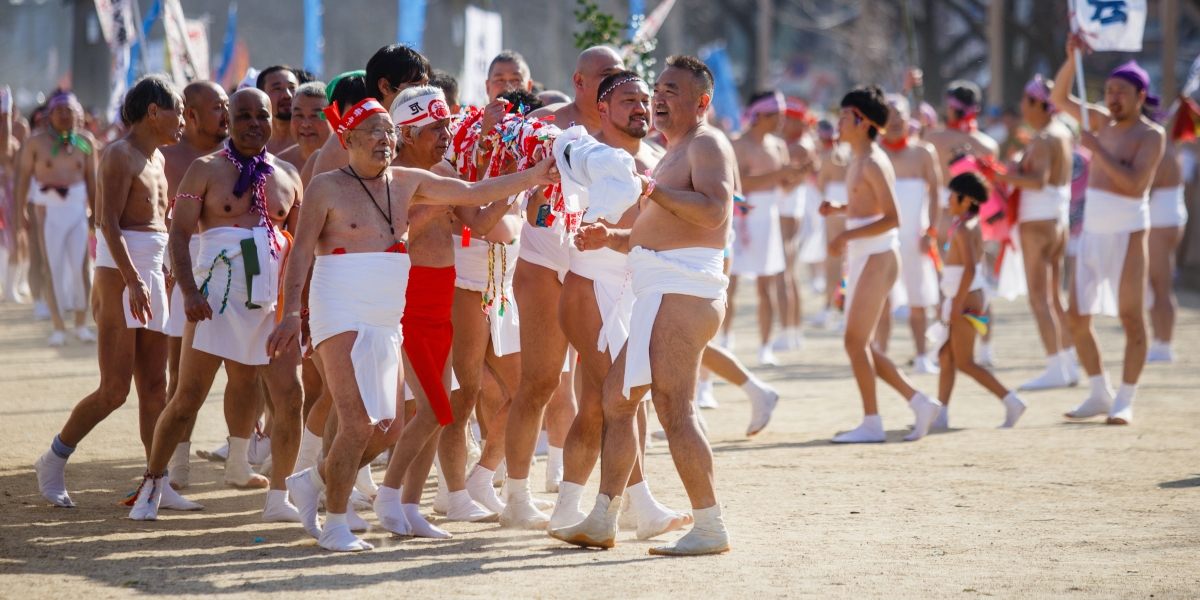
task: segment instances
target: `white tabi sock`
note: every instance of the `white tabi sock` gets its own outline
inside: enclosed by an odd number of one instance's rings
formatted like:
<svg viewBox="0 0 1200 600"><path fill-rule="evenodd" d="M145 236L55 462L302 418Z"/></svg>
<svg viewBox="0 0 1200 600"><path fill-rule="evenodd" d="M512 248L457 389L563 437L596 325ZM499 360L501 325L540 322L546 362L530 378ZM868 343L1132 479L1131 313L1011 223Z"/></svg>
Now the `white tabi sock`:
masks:
<svg viewBox="0 0 1200 600"><path fill-rule="evenodd" d="M411 535L418 537L437 539L446 539L452 537L450 533L442 529L435 526L424 518L420 512L420 508L419 504L402 504L404 514L410 527Z"/></svg>
<svg viewBox="0 0 1200 600"><path fill-rule="evenodd" d="M1108 424L1129 424L1132 420L1132 407L1135 397L1137 389L1137 384L1122 383L1115 397L1112 409L1108 416Z"/></svg>
<svg viewBox="0 0 1200 600"><path fill-rule="evenodd" d="M762 381L751 373L746 382L740 386L751 402L751 421L745 435L753 436L765 429L779 400L779 394L775 389Z"/></svg>
<svg viewBox="0 0 1200 600"><path fill-rule="evenodd" d="M392 533L403 536L412 535L412 530L408 520L404 513L401 497L401 489L392 488L385 485L380 487L373 504L373 508L379 520L382 527Z"/></svg>
<svg viewBox="0 0 1200 600"><path fill-rule="evenodd" d="M319 545L328 550L339 552L351 552L369 550L373 549L372 545L360 539L350 531L346 514L327 513L324 528L319 539Z"/></svg>
<svg viewBox="0 0 1200 600"><path fill-rule="evenodd" d="M662 555L692 555L709 554L725 552L729 551L729 537L723 521L720 503L712 507L693 510L694 520L694 525L690 531L676 542L651 549L649 554Z"/></svg>
<svg viewBox="0 0 1200 600"><path fill-rule="evenodd" d="M668 532L673 531L687 524L690 520L689 516L669 509L658 502L653 497L645 480L635 485L627 487L631 505L631 510L637 515L637 539L649 539Z"/></svg>
<svg viewBox="0 0 1200 600"><path fill-rule="evenodd" d="M229 451L225 464L224 481L226 485L237 487L253 487L260 488L269 486L269 480L254 472L249 462L248 456L249 438L227 437Z"/></svg>
<svg viewBox="0 0 1200 600"><path fill-rule="evenodd" d="M293 473L298 473L309 468L314 466L318 463L323 441L321 436L314 434L306 427L302 427L302 436L296 462Z"/></svg>
<svg viewBox="0 0 1200 600"><path fill-rule="evenodd" d="M549 521L549 516L541 512L535 503L530 490L529 478L521 479L506 478L506 483L509 493L509 501L500 515L499 521L502 527L508 527L524 529L541 529L546 527Z"/></svg>
<svg viewBox="0 0 1200 600"><path fill-rule="evenodd" d="M466 479L465 487L473 500L488 510L498 514L503 512L505 505L496 494L492 483L494 472L477 464Z"/></svg>
<svg viewBox="0 0 1200 600"><path fill-rule="evenodd" d="M1001 400L1005 407L1006 413L1005 422L998 428L1005 429L1012 428L1023 414L1027 407L1026 403L1018 396L1015 391L1009 391L1007 395Z"/></svg>
<svg viewBox="0 0 1200 600"><path fill-rule="evenodd" d="M564 473L563 452L563 448L550 445L548 448L546 471L546 487L545 491L549 493L556 493L559 489Z"/></svg>
<svg viewBox="0 0 1200 600"><path fill-rule="evenodd" d="M584 490L584 486L567 481L563 481L560 485L555 508L548 524L548 529L557 529L577 524L588 516L580 509L580 503Z"/></svg>
<svg viewBox="0 0 1200 600"><path fill-rule="evenodd" d="M880 443L886 441L886 433L883 427L881 417L877 414L864 416L862 423L854 429L836 436L830 440L834 443Z"/></svg>
<svg viewBox="0 0 1200 600"><path fill-rule="evenodd" d="M1107 413L1113 408L1113 394L1110 381L1107 372L1089 378L1090 393L1083 403L1066 413L1068 418L1084 419Z"/></svg>

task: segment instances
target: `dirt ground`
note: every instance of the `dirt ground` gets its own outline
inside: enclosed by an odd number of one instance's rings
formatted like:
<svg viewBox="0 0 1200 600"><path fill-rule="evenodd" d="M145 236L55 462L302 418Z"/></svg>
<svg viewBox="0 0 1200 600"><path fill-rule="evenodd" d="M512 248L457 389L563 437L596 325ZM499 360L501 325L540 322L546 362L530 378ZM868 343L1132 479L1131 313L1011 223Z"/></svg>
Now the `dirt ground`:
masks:
<svg viewBox="0 0 1200 600"><path fill-rule="evenodd" d="M77 401L98 385L95 348L74 343L59 350L44 346L49 324L33 321L29 306L0 305L0 502L0 596L15 598L81 598L293 594L315 597L401 595L505 598L676 597L1129 597L1200 597L1200 402L1200 359L1189 353L1200 332L1200 295L1184 293L1177 332L1179 362L1145 369L1133 426L1065 422L1060 414L1084 398L1084 388L1025 394L1031 407L1015 430L999 431L1003 407L974 382L960 380L950 417L953 428L916 443L900 442L911 413L895 392L880 389L888 444L833 446L829 437L859 424L861 408L838 333L810 330L803 350L780 354L786 366L754 370L781 390L782 400L768 429L753 440L743 437L750 407L738 388L718 383L719 409L705 411L715 456L718 488L734 549L726 555L686 559L651 557L646 543L622 533L615 550L594 551L572 548L538 533L504 530L493 524L442 524L455 535L449 540L400 539L376 529L365 536L377 550L353 555L326 554L298 525L260 523L263 492L234 490L221 484L221 466L195 459L188 497L207 505L199 514L165 512L158 523L132 523L116 502L135 487L145 461L137 435L135 398L111 416L80 445L66 471L76 509L52 508L39 497L32 467ZM997 375L1011 386L1039 373L1042 352L1026 304L997 303ZM648 477L660 501L681 509L688 505L665 443L649 450ZM194 448L215 448L225 437L219 379L195 429ZM743 286L738 332L741 359L753 362L754 315L749 286ZM1119 374L1122 339L1116 319L1098 320L1108 368ZM904 362L913 355L906 322L900 321L891 354ZM933 394L936 377L917 376L919 387ZM543 463L533 473L534 490L542 489ZM587 507L598 479L595 474L584 498ZM428 511L435 481L429 480L425 501Z"/></svg>

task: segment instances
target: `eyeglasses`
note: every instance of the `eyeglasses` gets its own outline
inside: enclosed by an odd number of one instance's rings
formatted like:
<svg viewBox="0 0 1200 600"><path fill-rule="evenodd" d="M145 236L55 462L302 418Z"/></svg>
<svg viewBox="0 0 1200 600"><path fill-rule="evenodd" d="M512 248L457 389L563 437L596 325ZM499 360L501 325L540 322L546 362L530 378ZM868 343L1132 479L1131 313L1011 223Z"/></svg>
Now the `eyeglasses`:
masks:
<svg viewBox="0 0 1200 600"><path fill-rule="evenodd" d="M390 139L394 140L398 138L398 131L395 127L384 128L378 127L370 130L360 129L355 129L351 131L355 131L369 133L373 139L378 140Z"/></svg>

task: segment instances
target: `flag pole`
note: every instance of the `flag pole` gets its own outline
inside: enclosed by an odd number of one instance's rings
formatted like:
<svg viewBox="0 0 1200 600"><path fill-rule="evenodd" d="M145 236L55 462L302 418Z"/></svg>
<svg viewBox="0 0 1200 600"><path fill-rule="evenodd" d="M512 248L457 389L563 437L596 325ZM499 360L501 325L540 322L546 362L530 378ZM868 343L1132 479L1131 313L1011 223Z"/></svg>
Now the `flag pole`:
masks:
<svg viewBox="0 0 1200 600"><path fill-rule="evenodd" d="M1083 132L1089 132L1090 128L1087 103L1087 96L1084 77L1082 54L1081 50L1075 49L1073 55L1075 66L1075 77L1080 99L1081 124ZM1076 17L1076 12L1078 0L1073 0L1070 4L1070 28L1072 33L1078 33L1079 29Z"/></svg>

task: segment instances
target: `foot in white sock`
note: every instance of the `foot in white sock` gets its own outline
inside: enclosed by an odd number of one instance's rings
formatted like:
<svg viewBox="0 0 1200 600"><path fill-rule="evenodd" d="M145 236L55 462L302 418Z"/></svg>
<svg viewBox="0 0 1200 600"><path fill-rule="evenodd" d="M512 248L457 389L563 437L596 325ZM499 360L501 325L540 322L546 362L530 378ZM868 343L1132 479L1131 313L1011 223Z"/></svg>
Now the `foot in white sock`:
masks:
<svg viewBox="0 0 1200 600"><path fill-rule="evenodd" d="M1111 410L1108 415L1106 422L1109 424L1126 425L1131 423L1132 419L1132 407L1137 388L1137 384L1122 383L1117 393Z"/></svg>
<svg viewBox="0 0 1200 600"><path fill-rule="evenodd" d="M251 465L264 465L270 461L271 451L271 441L270 437L257 431L251 435L247 449L247 458Z"/></svg>
<svg viewBox="0 0 1200 600"><path fill-rule="evenodd" d="M652 538L678 529L693 522L691 515L671 510L661 504L654 499L645 480L627 489L631 505L630 512L635 513L637 525L637 538L643 540Z"/></svg>
<svg viewBox="0 0 1200 600"><path fill-rule="evenodd" d="M651 548L648 552L653 555L676 556L684 556L723 553L730 551L729 537L721 515L721 504L705 509L697 509L693 511L695 524L689 532L677 541L663 546Z"/></svg>
<svg viewBox="0 0 1200 600"><path fill-rule="evenodd" d="M420 512L418 504L403 504L403 513L407 519L412 536L419 537L437 539L447 539L453 537L449 532L435 526L424 518Z"/></svg>
<svg viewBox="0 0 1200 600"><path fill-rule="evenodd" d="M357 510L365 511L371 509L373 502L373 498L357 489L352 489L350 497L350 506L353 506Z"/></svg>
<svg viewBox="0 0 1200 600"><path fill-rule="evenodd" d="M346 521L348 528L353 532L365 532L369 530L370 526L368 522L358 515L351 505L347 504Z"/></svg>
<svg viewBox="0 0 1200 600"><path fill-rule="evenodd" d="M1080 378L1078 360L1074 348L1071 348L1060 353L1060 359L1066 370L1070 387L1079 384Z"/></svg>
<svg viewBox="0 0 1200 600"><path fill-rule="evenodd" d="M167 468L170 474L170 486L176 490L181 490L186 488L190 482L190 442L179 442Z"/></svg>
<svg viewBox="0 0 1200 600"><path fill-rule="evenodd" d="M466 489L472 499L488 510L497 514L503 513L505 506L496 493L492 483L494 472L484 467L476 465L469 475L466 481Z"/></svg>
<svg viewBox="0 0 1200 600"><path fill-rule="evenodd" d="M763 345L760 349L758 357L759 365L762 366L777 366L779 363L770 345Z"/></svg>
<svg viewBox="0 0 1200 600"><path fill-rule="evenodd" d="M40 492L44 499L56 506L68 508L76 507L65 488L65 467L67 459L59 457L51 450L47 450L34 464Z"/></svg>
<svg viewBox="0 0 1200 600"><path fill-rule="evenodd" d="M758 435L768 424L779 399L779 393L773 388L752 375L741 387L748 397L751 404L751 421L746 432L747 437Z"/></svg>
<svg viewBox="0 0 1200 600"><path fill-rule="evenodd" d="M1107 373L1089 377L1090 393L1083 403L1064 414L1067 418L1076 419L1086 419L1108 413L1113 409L1114 394Z"/></svg>
<svg viewBox="0 0 1200 600"><path fill-rule="evenodd" d="M713 389L713 383L711 379L704 379L698 381L697 392L697 403L700 409L718 409L718 403L715 397Z"/></svg>
<svg viewBox="0 0 1200 600"><path fill-rule="evenodd" d="M493 473L492 482L493 487L501 486L504 482L507 474L506 461L502 459L502 461Z"/></svg>
<svg viewBox="0 0 1200 600"><path fill-rule="evenodd" d="M227 437L229 452L225 465L224 481L227 486L239 488L269 488L269 479L252 471L248 457L249 438Z"/></svg>
<svg viewBox="0 0 1200 600"><path fill-rule="evenodd" d="M903 440L908 441L917 441L926 435L942 407L941 403L928 397L921 392L917 392L909 401L909 405L915 416L913 430Z"/></svg>
<svg viewBox="0 0 1200 600"><path fill-rule="evenodd" d="M1003 429L1012 428L1023 414L1028 406L1014 391L1010 391L1002 400L1005 407L1005 421L999 428Z"/></svg>
<svg viewBox="0 0 1200 600"><path fill-rule="evenodd" d="M371 471L369 465L360 468L356 476L355 489L368 496L374 496L378 491L378 487L373 480Z"/></svg>
<svg viewBox="0 0 1200 600"><path fill-rule="evenodd" d="M546 484L545 491L548 493L557 493L563 477L564 472L563 453L563 448L559 447L549 446L547 455L546 476Z"/></svg>
<svg viewBox="0 0 1200 600"><path fill-rule="evenodd" d="M265 522L281 522L302 523L302 518L299 509L288 500L288 490L268 490L261 519Z"/></svg>
<svg viewBox="0 0 1200 600"><path fill-rule="evenodd" d="M318 463L323 441L321 437L311 432L305 426L302 430L302 436L296 462L294 467L293 474L307 469L313 467Z"/></svg>
<svg viewBox="0 0 1200 600"><path fill-rule="evenodd" d="M444 515L448 513L450 502L450 494L447 483L440 464L440 460L435 452L434 465L437 476L437 485L435 494L432 505L434 513Z"/></svg>
<svg viewBox="0 0 1200 600"><path fill-rule="evenodd" d="M61 347L66 345L66 331L56 330L47 339L47 345L51 347Z"/></svg>
<svg viewBox="0 0 1200 600"><path fill-rule="evenodd" d="M1063 362L1063 355L1060 353L1048 357L1046 370L1037 377L1020 385L1018 389L1023 390L1041 390L1068 387L1071 383L1069 375L1066 366Z"/></svg>
<svg viewBox="0 0 1200 600"><path fill-rule="evenodd" d="M579 524L547 531L551 537L571 544L583 547L608 548L614 547L617 530L617 521L622 501L620 497L612 499L603 494L599 494L592 512Z"/></svg>
<svg viewBox="0 0 1200 600"><path fill-rule="evenodd" d="M574 483L563 481L559 489L555 508L547 525L548 529L560 529L578 524L588 516L580 508L580 503L585 486Z"/></svg>
<svg viewBox="0 0 1200 600"><path fill-rule="evenodd" d="M466 489L448 493L448 508L446 512L447 520L459 522L495 522L498 518L498 514L485 509L472 500Z"/></svg>
<svg viewBox="0 0 1200 600"><path fill-rule="evenodd" d="M525 529L542 529L546 528L550 518L540 510L530 492L529 479L507 479L506 484L509 491L509 500L500 513L499 522L502 527Z"/></svg>
<svg viewBox="0 0 1200 600"><path fill-rule="evenodd" d="M321 538L322 530L317 517L319 502L319 496L325 486L315 466L306 470L288 477L286 483L290 497L301 517L301 522L307 531L315 538Z"/></svg>
<svg viewBox="0 0 1200 600"><path fill-rule="evenodd" d="M385 485L380 487L373 504L374 511L378 518L381 526L391 533L402 536L412 536L412 529L407 518L404 513L403 504L400 498L400 489L392 488Z"/></svg>
<svg viewBox="0 0 1200 600"><path fill-rule="evenodd" d="M1146 362L1151 363L1172 363L1176 359L1170 342L1158 340L1153 340L1148 351Z"/></svg>
<svg viewBox="0 0 1200 600"><path fill-rule="evenodd" d="M913 372L917 374L925 374L932 375L940 373L940 368L935 359L928 354L922 354L914 357Z"/></svg>
<svg viewBox="0 0 1200 600"><path fill-rule="evenodd" d="M167 474L163 476L164 486L158 491L162 496L160 504L160 509L183 511L196 511L201 510L205 507L199 504L183 498L171 485L174 474L168 467Z"/></svg>
<svg viewBox="0 0 1200 600"><path fill-rule="evenodd" d="M340 552L354 552L374 549L372 545L360 539L351 532L346 514L331 514L327 514L325 526L318 538L318 542L321 547L331 551Z"/></svg>
<svg viewBox="0 0 1200 600"><path fill-rule="evenodd" d="M144 521L156 521L162 498L162 491L164 487L169 487L161 477L156 478L147 470L144 475L141 483L135 493L130 495L133 500L129 516L131 520Z"/></svg>
<svg viewBox="0 0 1200 600"><path fill-rule="evenodd" d="M83 343L93 343L97 341L97 339L87 326L79 326L74 331L76 338Z"/></svg>
<svg viewBox="0 0 1200 600"><path fill-rule="evenodd" d="M838 435L831 439L831 443L879 443L886 442L886 433L883 428L881 419L879 415L867 415L858 427L850 431Z"/></svg>

